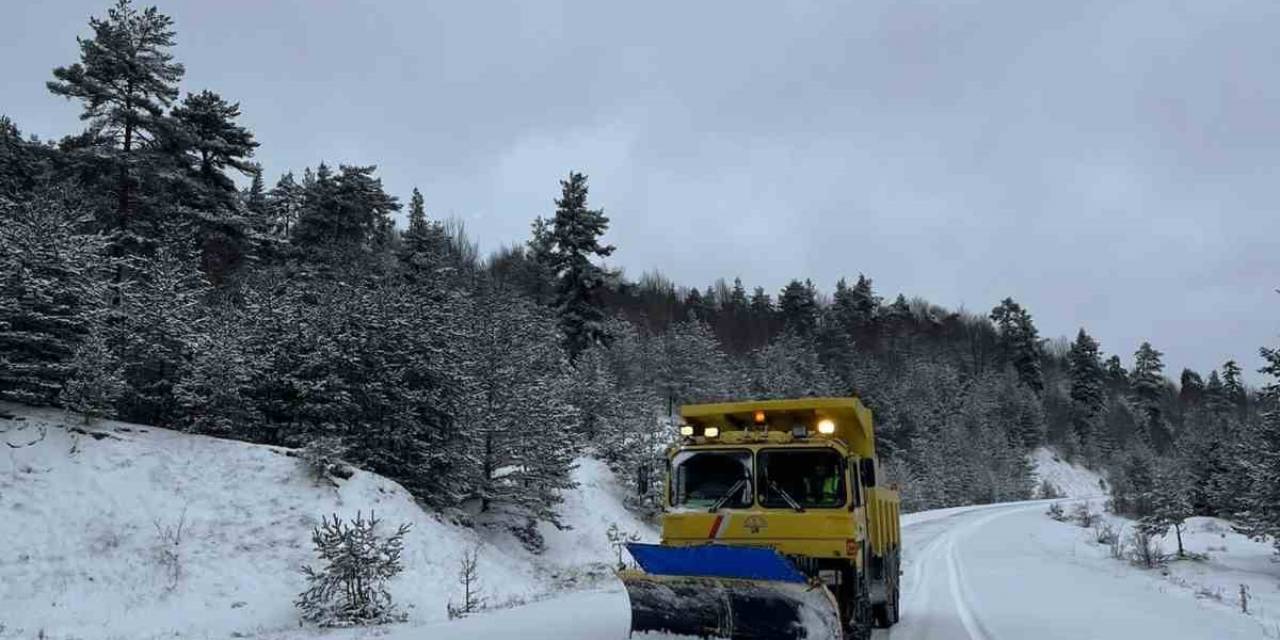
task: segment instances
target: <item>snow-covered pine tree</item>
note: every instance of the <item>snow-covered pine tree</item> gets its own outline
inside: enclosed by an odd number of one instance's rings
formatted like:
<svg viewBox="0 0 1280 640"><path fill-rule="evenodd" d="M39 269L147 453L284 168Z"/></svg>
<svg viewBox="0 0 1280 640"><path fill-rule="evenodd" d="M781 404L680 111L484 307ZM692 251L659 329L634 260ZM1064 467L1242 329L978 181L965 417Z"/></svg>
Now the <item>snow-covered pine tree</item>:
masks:
<svg viewBox="0 0 1280 640"><path fill-rule="evenodd" d="M1022 382L1038 394L1045 388L1041 366L1041 345L1037 330L1028 311L1010 298L1005 298L990 314L990 319L997 324L1006 361L1011 364Z"/></svg>
<svg viewBox="0 0 1280 640"><path fill-rule="evenodd" d="M168 134L170 127L164 111L178 96L178 83L184 72L183 66L173 61L174 34L171 18L158 12L155 7L138 10L127 0L118 0L104 18L90 18L91 37L79 39L80 61L67 67L56 68L47 88L56 95L82 101L84 108L80 119L88 121L92 137L90 157L108 157L107 175L113 176L110 190L116 197L113 252L119 258L129 246L139 243L131 227L139 176L154 169L153 149L156 142Z"/></svg>
<svg viewBox="0 0 1280 640"><path fill-rule="evenodd" d="M727 399L737 387L730 362L710 328L705 324L698 322L683 322L672 325L659 339L653 377L660 400L672 411L681 404Z"/></svg>
<svg viewBox="0 0 1280 640"><path fill-rule="evenodd" d="M860 273L857 281L851 288L843 277L837 283L835 292L832 299L832 308L836 319L861 350L870 351L875 349L878 336L876 329L882 299L874 294L871 280Z"/></svg>
<svg viewBox="0 0 1280 640"><path fill-rule="evenodd" d="M130 283L124 294L117 318L112 324L112 342L117 348L129 389L121 403L121 416L129 421L164 426L175 425L179 414L173 388L192 357L192 339L197 334L209 286L200 273L193 256L180 250L180 244L163 246L154 256L137 259L133 271L138 281Z"/></svg>
<svg viewBox="0 0 1280 640"><path fill-rule="evenodd" d="M1199 406L1202 402L1205 390L1205 384L1203 379L1197 372L1185 367L1180 375L1179 390L1179 401L1184 412Z"/></svg>
<svg viewBox="0 0 1280 640"><path fill-rule="evenodd" d="M1149 342L1144 341L1136 352L1133 370L1131 375L1133 403L1142 411L1142 420L1143 432L1157 451L1164 451L1170 444L1171 439L1166 418L1163 411L1162 403L1166 389L1166 382L1162 375L1163 370L1162 353L1154 349Z"/></svg>
<svg viewBox="0 0 1280 640"><path fill-rule="evenodd" d="M59 401L65 408L81 414L86 424L100 417L115 417L115 406L127 389L122 373L121 364L108 344L101 329L94 329L79 345L69 367L71 374L60 394Z"/></svg>
<svg viewBox="0 0 1280 640"><path fill-rule="evenodd" d="M1156 459L1150 448L1142 440L1132 444L1114 460L1108 476L1111 496L1111 507L1114 513L1142 518L1152 513L1155 487Z"/></svg>
<svg viewBox="0 0 1280 640"><path fill-rule="evenodd" d="M1244 386L1241 367L1233 360L1229 360L1222 365L1223 392L1225 400L1235 409L1237 418L1243 418L1247 415L1248 393Z"/></svg>
<svg viewBox="0 0 1280 640"><path fill-rule="evenodd" d="M1151 512L1140 521L1139 526L1145 527L1148 532L1154 535L1164 536L1169 527L1173 527L1176 536L1178 558L1186 557L1182 537L1182 531L1186 518L1195 515L1191 505L1189 491L1191 487L1190 478L1178 464L1171 460L1161 460L1156 466L1153 481L1151 500Z"/></svg>
<svg viewBox="0 0 1280 640"><path fill-rule="evenodd" d="M332 267L348 264L353 256L371 253L385 247L391 227L391 214L400 209L399 201L384 191L381 179L374 177L375 166L340 166L338 174L321 162L310 185L304 185L303 207L291 233L291 240L309 259Z"/></svg>
<svg viewBox="0 0 1280 640"><path fill-rule="evenodd" d="M252 178L250 186L244 194L245 207L255 221L268 222L268 210L267 195L263 178L261 165L253 165ZM267 225L258 225L265 229Z"/></svg>
<svg viewBox="0 0 1280 640"><path fill-rule="evenodd" d="M817 302L816 289L811 281L791 280L780 292L778 300L779 311L784 330L795 335L808 338L813 335L817 330L819 319L819 307Z"/></svg>
<svg viewBox="0 0 1280 640"><path fill-rule="evenodd" d="M304 620L326 627L339 627L366 624L381 624L404 621L408 616L397 609L386 586L387 581L402 571L403 539L411 525L403 524L394 532L384 538L378 530L379 521L372 512L367 520L360 513L348 524L334 515L332 519L325 518L313 529L312 541L323 566L318 569L306 564L301 568L309 587L295 599L295 606L300 609Z"/></svg>
<svg viewBox="0 0 1280 640"><path fill-rule="evenodd" d="M280 238L288 238L297 222L304 203L304 188L296 182L292 172L287 172L278 179L276 184L268 193L266 197L266 205L270 222L270 230L273 235Z"/></svg>
<svg viewBox="0 0 1280 640"><path fill-rule="evenodd" d="M1088 460L1096 462L1100 459L1099 437L1101 416L1105 401L1105 376L1099 354L1099 344L1081 328L1067 355L1070 382L1071 416L1073 431Z"/></svg>
<svg viewBox="0 0 1280 640"><path fill-rule="evenodd" d="M263 418L250 395L261 373L261 363L248 350L250 343L242 328L247 324L228 309L221 317L211 318L190 340L191 360L187 362L173 391L177 406L177 423L182 429L221 437L250 438Z"/></svg>
<svg viewBox="0 0 1280 640"><path fill-rule="evenodd" d="M586 175L572 171L566 180L561 181L561 195L555 202L557 207L550 232L550 260L557 284L556 307L565 341L566 351L571 361L591 345L607 341L608 337L604 332L605 315L601 298L609 273L591 261L593 257L607 258L615 250L612 245L601 244L600 239L608 228L609 220L601 209L588 209L587 204L588 188Z"/></svg>
<svg viewBox="0 0 1280 640"><path fill-rule="evenodd" d="M553 320L528 301L493 283L484 283L466 310L460 414L462 433L470 445L472 479L470 496L478 501L481 512L501 512L520 519L544 520L559 525L555 507L560 501L559 492L574 486L570 475L579 439L575 437L580 418L569 397L573 387L569 365Z"/></svg>
<svg viewBox="0 0 1280 640"><path fill-rule="evenodd" d="M240 115L239 104L228 102L216 93L206 90L186 96L169 114L175 125L173 148L184 169L182 188L172 190L179 210L187 212L200 250L202 270L214 282L221 282L245 260L252 250L251 240L259 221L247 207L228 171L235 171L245 176L256 176L260 168L250 160L258 144L249 130L236 122Z"/></svg>
<svg viewBox="0 0 1280 640"><path fill-rule="evenodd" d="M748 355L751 365L748 372L750 378L749 391L752 396L758 398L787 398L834 395L836 387L836 380L821 363L819 355L811 341L789 332Z"/></svg>
<svg viewBox="0 0 1280 640"><path fill-rule="evenodd" d="M1248 481L1248 488L1242 501L1243 510L1238 517L1243 530L1258 539L1270 538L1280 553L1280 349L1262 348L1260 352L1266 364L1260 371L1272 377L1272 381L1263 389L1263 396L1266 406L1261 418L1246 436L1246 446L1242 446L1240 452L1244 457Z"/></svg>
<svg viewBox="0 0 1280 640"><path fill-rule="evenodd" d="M198 179L214 193L235 193L235 182L225 173L230 169L244 175L257 177L259 193L262 187L259 172L250 159L258 145L251 131L235 122L241 115L239 103L230 103L213 91L205 90L198 93L189 93L181 104L173 108L171 115L181 128L190 162Z"/></svg>
<svg viewBox="0 0 1280 640"><path fill-rule="evenodd" d="M399 257L410 278L424 284L438 283L449 261L449 240L442 225L438 221L427 220L424 199L419 189L414 188L410 199L408 225L407 229L402 233L399 251Z"/></svg>
<svg viewBox="0 0 1280 640"><path fill-rule="evenodd" d="M44 189L19 202L0 202L0 398L36 405L56 404L64 383L73 372L72 360L81 341L94 329L107 302L105 244L100 236L80 232L88 220L87 210L79 203L85 196L69 189Z"/></svg>

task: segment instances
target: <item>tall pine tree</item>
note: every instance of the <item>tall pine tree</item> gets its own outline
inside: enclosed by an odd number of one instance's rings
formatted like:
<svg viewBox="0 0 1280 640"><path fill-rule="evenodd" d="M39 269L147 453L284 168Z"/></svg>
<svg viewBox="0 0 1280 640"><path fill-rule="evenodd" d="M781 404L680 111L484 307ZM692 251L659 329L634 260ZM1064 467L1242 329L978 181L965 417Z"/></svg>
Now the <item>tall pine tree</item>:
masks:
<svg viewBox="0 0 1280 640"><path fill-rule="evenodd" d="M171 129L164 111L178 96L177 86L185 67L174 61L170 50L174 44L171 18L152 7L138 11L129 0L118 0L104 18L90 18L92 37L77 38L80 49L80 62L53 70L54 80L47 83L48 90L57 95L80 100L84 107L80 117L89 123L94 155L109 157L115 177L112 187L116 199L114 228L117 232L114 251L119 255L138 239L130 236L139 169L146 170L151 161L138 151L146 151Z"/></svg>
<svg viewBox="0 0 1280 640"><path fill-rule="evenodd" d="M556 201L557 207L550 232L550 259L557 283L556 306L569 357L573 359L590 345L604 343L608 337L604 329L605 313L602 300L607 274L604 269L591 261L595 257L608 257L614 250L614 246L601 244L600 239L608 228L609 220L601 210L587 208L587 175L571 171L567 180L561 180L561 196Z"/></svg>

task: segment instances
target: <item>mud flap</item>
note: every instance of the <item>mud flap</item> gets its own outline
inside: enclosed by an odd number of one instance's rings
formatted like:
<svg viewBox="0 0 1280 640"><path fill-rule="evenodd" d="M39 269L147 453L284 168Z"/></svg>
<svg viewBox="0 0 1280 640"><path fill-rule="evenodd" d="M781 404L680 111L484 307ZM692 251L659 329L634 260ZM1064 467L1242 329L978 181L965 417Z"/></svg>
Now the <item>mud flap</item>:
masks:
<svg viewBox="0 0 1280 640"><path fill-rule="evenodd" d="M791 563L771 549L717 545L693 547L663 547L655 545L629 545L633 556L644 570L619 572L631 600L631 632L656 632L704 638L838 640L842 637L837 603L826 586L811 584Z"/></svg>

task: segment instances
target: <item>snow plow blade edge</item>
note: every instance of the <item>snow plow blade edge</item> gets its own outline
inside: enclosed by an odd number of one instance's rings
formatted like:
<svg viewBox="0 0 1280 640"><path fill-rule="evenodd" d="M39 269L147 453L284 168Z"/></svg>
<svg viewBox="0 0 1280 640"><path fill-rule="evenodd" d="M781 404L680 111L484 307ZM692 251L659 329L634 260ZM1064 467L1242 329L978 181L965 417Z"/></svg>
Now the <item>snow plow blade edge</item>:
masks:
<svg viewBox="0 0 1280 640"><path fill-rule="evenodd" d="M831 593L823 586L809 584L791 563L771 549L709 545L698 547L662 547L654 545L628 545L639 565L647 571L623 571L618 574L625 586L630 600L632 633L655 632L705 638L726 638L739 640L788 639L802 640L839 640L841 636L838 607Z"/></svg>

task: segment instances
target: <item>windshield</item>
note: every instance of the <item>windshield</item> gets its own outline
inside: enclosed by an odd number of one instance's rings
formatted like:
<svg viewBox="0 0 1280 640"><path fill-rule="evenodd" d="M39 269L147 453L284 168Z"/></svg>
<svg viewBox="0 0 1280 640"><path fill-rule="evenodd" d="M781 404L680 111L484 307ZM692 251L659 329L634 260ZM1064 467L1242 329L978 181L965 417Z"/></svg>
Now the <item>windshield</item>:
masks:
<svg viewBox="0 0 1280 640"><path fill-rule="evenodd" d="M743 508L751 506L753 499L750 451L729 451L681 452L673 461L675 482L673 488L672 505L699 508Z"/></svg>
<svg viewBox="0 0 1280 640"><path fill-rule="evenodd" d="M833 451L822 449L805 450L765 450L760 452L758 458L762 506L776 508L830 508L843 506L845 502L844 466L841 456Z"/></svg>

